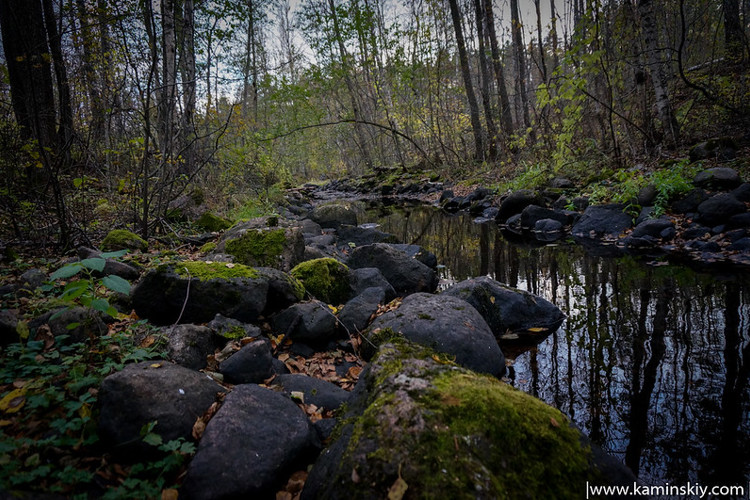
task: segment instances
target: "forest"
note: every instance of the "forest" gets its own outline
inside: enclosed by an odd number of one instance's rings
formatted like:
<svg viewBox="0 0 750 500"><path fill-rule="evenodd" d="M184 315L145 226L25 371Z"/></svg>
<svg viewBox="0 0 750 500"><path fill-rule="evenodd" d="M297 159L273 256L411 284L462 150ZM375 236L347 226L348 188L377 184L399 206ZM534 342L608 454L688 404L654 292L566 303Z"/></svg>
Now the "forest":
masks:
<svg viewBox="0 0 750 500"><path fill-rule="evenodd" d="M103 221L134 230L144 237L164 233L170 202L199 190L213 210L231 215L278 194L280 186L363 174L387 167L432 169L452 179L473 179L497 188L522 175L533 178L559 174L585 181L592 169L614 173L669 158L702 139L727 136L746 141L749 99L747 75L749 2L745 0L638 1L592 0L479 1L393 0L215 1L193 1L21 0L1 2L0 16L4 57L0 124L3 239L68 248L95 240Z"/></svg>
<svg viewBox="0 0 750 500"><path fill-rule="evenodd" d="M750 474L750 281L750 0L0 0L0 498L322 498L478 498L581 498L590 484L746 484Z"/></svg>

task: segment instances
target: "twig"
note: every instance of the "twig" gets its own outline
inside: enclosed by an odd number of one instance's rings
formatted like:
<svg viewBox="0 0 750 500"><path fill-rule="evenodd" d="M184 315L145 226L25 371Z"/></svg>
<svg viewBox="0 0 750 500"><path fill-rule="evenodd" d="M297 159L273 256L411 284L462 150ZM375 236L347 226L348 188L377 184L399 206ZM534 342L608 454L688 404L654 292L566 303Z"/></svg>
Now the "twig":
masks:
<svg viewBox="0 0 750 500"><path fill-rule="evenodd" d="M192 277L188 269L185 266L184 268L188 275L188 280L186 292L186 296L181 310L179 315L173 326L177 325L180 321L182 317L189 299L190 287Z"/></svg>

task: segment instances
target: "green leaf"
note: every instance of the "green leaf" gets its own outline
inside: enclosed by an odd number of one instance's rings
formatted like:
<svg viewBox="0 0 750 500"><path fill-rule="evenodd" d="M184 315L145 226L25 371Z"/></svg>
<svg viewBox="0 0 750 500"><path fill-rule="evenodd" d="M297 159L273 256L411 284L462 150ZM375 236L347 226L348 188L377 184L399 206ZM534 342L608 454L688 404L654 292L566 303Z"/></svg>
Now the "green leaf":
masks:
<svg viewBox="0 0 750 500"><path fill-rule="evenodd" d="M157 434L153 433L149 433L144 436L143 441L150 445L157 446L161 445L163 441L161 436Z"/></svg>
<svg viewBox="0 0 750 500"><path fill-rule="evenodd" d="M71 263L73 264L68 264L62 267L56 271L50 276L50 280L64 279L69 278L79 273L83 267L82 267L81 263Z"/></svg>
<svg viewBox="0 0 750 500"><path fill-rule="evenodd" d="M110 306L109 302L105 299L100 298L96 298L91 301L91 307L96 310L101 312L105 312L105 313L109 310Z"/></svg>
<svg viewBox="0 0 750 500"><path fill-rule="evenodd" d="M131 284L128 281L118 276L114 275L109 275L101 279L103 285L107 288L113 291L127 295L130 293Z"/></svg>
<svg viewBox="0 0 750 500"><path fill-rule="evenodd" d="M89 258L81 260L80 264L87 268L95 271L102 272L106 263L105 259L98 257L93 258Z"/></svg>
<svg viewBox="0 0 750 500"><path fill-rule="evenodd" d="M21 320L17 323L16 327L16 331L20 338L23 339L27 339L29 336L30 332L28 324L26 321Z"/></svg>
<svg viewBox="0 0 750 500"><path fill-rule="evenodd" d="M80 326L80 323L78 322L71 322L73 323L69 323L66 327L67 330L72 330Z"/></svg>
<svg viewBox="0 0 750 500"><path fill-rule="evenodd" d="M123 250L114 251L110 252L107 252L100 254L100 257L104 259L113 258L119 258L125 255L128 251L127 249L123 249Z"/></svg>

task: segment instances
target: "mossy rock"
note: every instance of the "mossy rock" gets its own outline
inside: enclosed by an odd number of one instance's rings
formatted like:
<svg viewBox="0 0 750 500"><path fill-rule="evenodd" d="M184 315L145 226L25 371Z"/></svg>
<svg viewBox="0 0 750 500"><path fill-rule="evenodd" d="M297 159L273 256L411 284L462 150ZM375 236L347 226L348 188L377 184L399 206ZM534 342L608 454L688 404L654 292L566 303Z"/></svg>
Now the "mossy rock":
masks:
<svg viewBox="0 0 750 500"><path fill-rule="evenodd" d="M361 381L366 389L349 405L350 409L336 433L338 437L316 462L305 485L305 498L347 499L368 498L386 498L398 485L408 498L580 498L587 484L632 484L634 478L624 466L613 465L613 460L593 452L586 439L561 412L497 379L457 367L431 350L403 340L395 339L382 347Z"/></svg>
<svg viewBox="0 0 750 500"><path fill-rule="evenodd" d="M348 267L332 258L320 258L301 263L291 270L291 275L302 283L306 291L314 297L329 304L341 304L347 301L352 293L349 285L350 271Z"/></svg>
<svg viewBox="0 0 750 500"><path fill-rule="evenodd" d="M210 212L204 212L195 223L197 227L203 230L213 232L218 232L229 228L233 225L230 221L221 217L217 216Z"/></svg>
<svg viewBox="0 0 750 500"><path fill-rule="evenodd" d="M287 271L303 260L304 254L304 239L301 229L297 227L267 227L265 219L256 219L249 221L243 222L233 227L225 233L222 239L217 245L216 252L231 254L236 262L252 266L269 267Z"/></svg>
<svg viewBox="0 0 750 500"><path fill-rule="evenodd" d="M213 252L217 247L217 246L216 242L211 241L204 244L199 250L202 253L207 254Z"/></svg>
<svg viewBox="0 0 750 500"><path fill-rule="evenodd" d="M114 251L126 249L129 250L139 250L144 252L148 250L148 243L139 236L128 230L119 229L110 231L104 239L101 244L102 249L106 251Z"/></svg>
<svg viewBox="0 0 750 500"><path fill-rule="evenodd" d="M203 281L214 279L253 278L257 278L261 275L257 270L251 267L240 264L221 262L193 261L184 261L174 266L176 273L179 277L197 279Z"/></svg>

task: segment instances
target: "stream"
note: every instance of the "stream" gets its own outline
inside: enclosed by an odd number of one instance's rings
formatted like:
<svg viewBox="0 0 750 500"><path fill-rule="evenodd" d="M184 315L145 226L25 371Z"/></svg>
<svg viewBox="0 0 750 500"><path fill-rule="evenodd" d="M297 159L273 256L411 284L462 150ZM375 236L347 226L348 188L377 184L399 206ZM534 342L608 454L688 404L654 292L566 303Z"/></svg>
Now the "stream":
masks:
<svg viewBox="0 0 750 500"><path fill-rule="evenodd" d="M562 243L544 246L513 244L506 240L494 223L476 224L469 215L451 215L428 205L372 205L366 211L364 221L378 223L380 230L396 235L402 242L418 244L437 254L442 289L465 278L487 275L515 287L535 293L555 303L568 317L559 330L535 347L521 352L503 349L509 361L507 382L561 410L609 454L627 464L644 484L749 485L750 474L750 276L741 272L700 272L684 267L629 257L607 258L588 255L580 245Z"/></svg>

